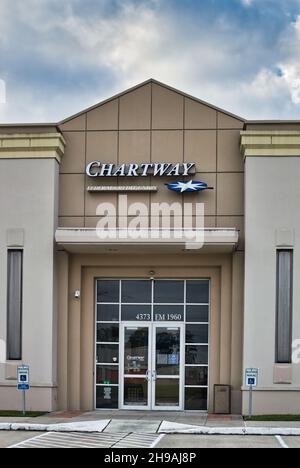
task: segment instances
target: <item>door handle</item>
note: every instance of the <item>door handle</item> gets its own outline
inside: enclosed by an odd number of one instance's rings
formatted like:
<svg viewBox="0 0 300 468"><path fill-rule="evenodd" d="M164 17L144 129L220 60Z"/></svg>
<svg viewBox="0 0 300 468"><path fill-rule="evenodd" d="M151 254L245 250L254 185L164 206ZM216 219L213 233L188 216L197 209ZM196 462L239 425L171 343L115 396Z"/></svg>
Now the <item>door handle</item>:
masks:
<svg viewBox="0 0 300 468"><path fill-rule="evenodd" d="M145 381L149 382L150 380L150 371L148 370L147 369Z"/></svg>
<svg viewBox="0 0 300 468"><path fill-rule="evenodd" d="M156 381L157 377L156 371L153 371L152 373L152 377L153 381Z"/></svg>

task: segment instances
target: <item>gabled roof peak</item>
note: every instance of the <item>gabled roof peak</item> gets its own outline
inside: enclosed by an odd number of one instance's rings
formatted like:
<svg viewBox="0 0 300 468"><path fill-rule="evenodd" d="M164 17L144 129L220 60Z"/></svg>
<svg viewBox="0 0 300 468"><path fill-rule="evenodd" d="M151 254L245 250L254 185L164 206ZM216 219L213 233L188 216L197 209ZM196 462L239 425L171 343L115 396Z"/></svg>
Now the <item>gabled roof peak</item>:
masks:
<svg viewBox="0 0 300 468"><path fill-rule="evenodd" d="M147 80L124 91L117 94L90 107L83 110L76 114L66 118L58 123L57 125L61 125L74 119L84 114L108 103L125 95L135 91L141 88L150 84L154 84L162 87L168 90L176 93L210 108L216 111L238 120L242 122L246 122L246 119L229 112L223 109L217 107L207 102L186 93L166 84L159 81L153 78Z"/></svg>

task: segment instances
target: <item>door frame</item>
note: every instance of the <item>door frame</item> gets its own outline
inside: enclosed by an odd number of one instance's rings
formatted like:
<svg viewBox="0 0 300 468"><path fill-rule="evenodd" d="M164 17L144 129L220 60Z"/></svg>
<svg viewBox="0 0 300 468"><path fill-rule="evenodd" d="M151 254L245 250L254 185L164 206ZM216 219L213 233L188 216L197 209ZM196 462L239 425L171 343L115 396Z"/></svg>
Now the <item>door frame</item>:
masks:
<svg viewBox="0 0 300 468"><path fill-rule="evenodd" d="M120 331L119 358L119 410L137 410L144 411L151 410L151 357L152 335L152 326L151 322L120 322ZM148 385L148 404L143 406L137 405L137 406L124 404L124 380L126 375L124 372L124 359L125 355L124 351L125 339L125 328L148 328L148 374L142 377L130 375L127 376L133 378L147 379Z"/></svg>
<svg viewBox="0 0 300 468"><path fill-rule="evenodd" d="M185 364L184 366L185 358L185 349L184 336L185 324L181 322L152 322L152 348L151 352L152 356L151 381L151 409L154 411L183 411L184 407L184 378ZM179 374L178 378L173 376L161 376L158 378L165 379L179 379L179 406L159 406L155 405L155 383L157 379L157 375L155 374L156 378L154 380L153 376L154 370L156 373L156 329L158 328L179 329L180 335L180 347Z"/></svg>
<svg viewBox="0 0 300 468"><path fill-rule="evenodd" d="M120 327L120 338L119 361L119 410L154 411L183 411L184 405L184 372L185 368L184 364L185 360L185 349L184 336L185 324L181 322L121 322ZM180 330L180 352L179 375L179 406L155 406L155 385L154 374L156 363L156 353L154 352L156 349L156 328L175 328ZM124 372L124 358L125 330L127 328L148 328L148 374L140 377L128 375L128 378L133 377L143 379L147 379L148 385L148 404L143 406L127 405L124 404L124 380L126 376ZM164 377L167 378L177 378L172 376Z"/></svg>

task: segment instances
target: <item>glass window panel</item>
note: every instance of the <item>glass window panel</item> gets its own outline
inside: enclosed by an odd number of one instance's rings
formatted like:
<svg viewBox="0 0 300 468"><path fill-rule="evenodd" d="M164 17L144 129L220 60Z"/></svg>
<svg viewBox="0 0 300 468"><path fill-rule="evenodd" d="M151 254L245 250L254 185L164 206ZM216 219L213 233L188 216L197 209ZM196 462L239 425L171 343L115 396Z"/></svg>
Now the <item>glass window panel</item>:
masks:
<svg viewBox="0 0 300 468"><path fill-rule="evenodd" d="M186 343L197 343L204 344L208 343L208 325L203 325L193 324L191 325L187 324L186 327Z"/></svg>
<svg viewBox="0 0 300 468"><path fill-rule="evenodd" d="M102 363L110 363L115 364L119 362L119 345L107 344L100 344L102 345L97 345L97 362Z"/></svg>
<svg viewBox="0 0 300 468"><path fill-rule="evenodd" d="M97 307L97 321L102 322L118 322L119 320L119 305L117 304L98 304Z"/></svg>
<svg viewBox="0 0 300 468"><path fill-rule="evenodd" d="M172 406L176 407L179 406L179 379L157 379L155 383L155 406Z"/></svg>
<svg viewBox="0 0 300 468"><path fill-rule="evenodd" d="M97 342L118 342L119 340L119 325L117 324L110 324L100 323L102 324L97 324Z"/></svg>
<svg viewBox="0 0 300 468"><path fill-rule="evenodd" d="M96 383L99 384L111 385L112 384L118 384L119 378L119 366L104 366L100 365L102 366L97 366L96 379Z"/></svg>
<svg viewBox="0 0 300 468"><path fill-rule="evenodd" d="M208 304L209 302L209 280L203 280L199 281L191 280L192 281L187 281L186 292L186 302L189 303L199 303Z"/></svg>
<svg viewBox="0 0 300 468"><path fill-rule="evenodd" d="M121 314L123 322L124 321L151 321L151 305L122 305Z"/></svg>
<svg viewBox="0 0 300 468"><path fill-rule="evenodd" d="M151 295L152 288L151 281L147 280L143 281L123 280L122 283L122 303L151 303L151 299L152 293Z"/></svg>
<svg viewBox="0 0 300 468"><path fill-rule="evenodd" d="M185 410L192 410L207 411L207 389L203 388L187 388L186 386L185 391Z"/></svg>
<svg viewBox="0 0 300 468"><path fill-rule="evenodd" d="M7 360L22 360L22 274L23 252L20 250L8 250L7 293Z"/></svg>
<svg viewBox="0 0 300 468"><path fill-rule="evenodd" d="M184 321L184 306L179 306L173 305L175 306L154 306L154 321L160 322L161 321L167 321L173 322Z"/></svg>
<svg viewBox="0 0 300 468"><path fill-rule="evenodd" d="M187 346L186 347L186 364L208 364L208 346L189 345Z"/></svg>
<svg viewBox="0 0 300 468"><path fill-rule="evenodd" d="M141 378L124 378L124 405L133 406L148 406L148 383L145 379Z"/></svg>
<svg viewBox="0 0 300 468"><path fill-rule="evenodd" d="M118 387L102 386L97 386L96 391L96 405L97 409L118 409L118 394L119 390Z"/></svg>
<svg viewBox="0 0 300 468"><path fill-rule="evenodd" d="M184 303L184 281L158 281L160 280L154 282L154 303Z"/></svg>
<svg viewBox="0 0 300 468"><path fill-rule="evenodd" d="M97 283L97 302L114 303L120 302L119 301L119 281L117 280L98 280Z"/></svg>
<svg viewBox="0 0 300 468"><path fill-rule="evenodd" d="M141 375L146 375L148 370L149 342L149 331L147 327L142 327L132 328L128 327L125 330L124 363L124 374Z"/></svg>
<svg viewBox="0 0 300 468"><path fill-rule="evenodd" d="M293 250L279 250L277 253L277 310L276 333L276 362L288 364L292 362L292 338L293 306Z"/></svg>
<svg viewBox="0 0 300 468"><path fill-rule="evenodd" d="M209 322L209 306L203 305L187 305L186 308L186 322Z"/></svg>
<svg viewBox="0 0 300 468"><path fill-rule="evenodd" d="M171 330L167 328L156 328L156 371L157 375L179 375L180 372L179 368L180 364L180 329Z"/></svg>
<svg viewBox="0 0 300 468"><path fill-rule="evenodd" d="M207 386L208 384L208 367L186 367L185 372L185 384L188 385L194 385Z"/></svg>

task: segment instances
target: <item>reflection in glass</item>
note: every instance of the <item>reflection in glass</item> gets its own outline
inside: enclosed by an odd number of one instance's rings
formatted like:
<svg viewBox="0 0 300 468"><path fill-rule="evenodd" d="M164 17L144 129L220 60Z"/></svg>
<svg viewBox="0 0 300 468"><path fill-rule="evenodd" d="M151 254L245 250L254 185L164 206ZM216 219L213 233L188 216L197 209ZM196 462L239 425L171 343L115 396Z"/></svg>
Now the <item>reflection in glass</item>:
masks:
<svg viewBox="0 0 300 468"><path fill-rule="evenodd" d="M130 328L128 326L125 330L124 363L124 373L128 375L128 374L137 375L146 375L148 368L148 357L149 335L148 328L144 327Z"/></svg>
<svg viewBox="0 0 300 468"><path fill-rule="evenodd" d="M186 325L186 343L195 343L204 344L208 343L208 325L201 325L194 324L190 325Z"/></svg>
<svg viewBox="0 0 300 468"><path fill-rule="evenodd" d="M118 384L119 378L119 367L117 366L107 366L99 365L101 366L97 366L96 377L96 383L99 384L104 384L108 385L113 384Z"/></svg>
<svg viewBox="0 0 300 468"><path fill-rule="evenodd" d="M119 362L119 345L109 344L100 344L102 345L97 345L97 362L100 363L110 363L115 364Z"/></svg>
<svg viewBox="0 0 300 468"><path fill-rule="evenodd" d="M141 378L125 378L124 383L124 405L133 406L147 406L148 402L148 383L145 379Z"/></svg>
<svg viewBox="0 0 300 468"><path fill-rule="evenodd" d="M184 321L184 306L179 305L181 306L174 305L170 306L161 305L157 306L154 306L154 321L161 322L175 322Z"/></svg>
<svg viewBox="0 0 300 468"><path fill-rule="evenodd" d="M122 305L121 314L122 317L122 321L151 321L151 305Z"/></svg>
<svg viewBox="0 0 300 468"><path fill-rule="evenodd" d="M155 383L155 406L179 406L179 379L157 379Z"/></svg>
<svg viewBox="0 0 300 468"><path fill-rule="evenodd" d="M152 286L151 281L147 280L143 281L125 280L122 283L122 303L151 303L151 299L152 293L151 295Z"/></svg>
<svg viewBox="0 0 300 468"><path fill-rule="evenodd" d="M192 410L207 411L207 389L203 388L187 387L185 389L185 410Z"/></svg>
<svg viewBox="0 0 300 468"><path fill-rule="evenodd" d="M186 346L186 364L208 364L208 347L207 345L203 346L193 345L190 345Z"/></svg>
<svg viewBox="0 0 300 468"><path fill-rule="evenodd" d="M98 280L97 283L97 302L111 303L115 303L119 302L119 281L117 280Z"/></svg>
<svg viewBox="0 0 300 468"><path fill-rule="evenodd" d="M118 387L102 386L97 386L96 391L96 408L99 409L118 409Z"/></svg>
<svg viewBox="0 0 300 468"><path fill-rule="evenodd" d="M117 324L106 324L100 323L102 324L97 324L97 342L118 342L119 340L119 325Z"/></svg>
<svg viewBox="0 0 300 468"><path fill-rule="evenodd" d="M97 307L97 321L100 322L118 322L119 320L119 305L117 304L98 304Z"/></svg>
<svg viewBox="0 0 300 468"><path fill-rule="evenodd" d="M209 280L203 280L199 281L191 280L192 281L187 281L186 286L186 303L204 304L208 304L209 302Z"/></svg>
<svg viewBox="0 0 300 468"><path fill-rule="evenodd" d="M186 367L185 372L185 384L188 385L192 385L207 386L208 384L208 367Z"/></svg>
<svg viewBox="0 0 300 468"><path fill-rule="evenodd" d="M180 329L156 328L156 371L157 375L179 375L180 371Z"/></svg>
<svg viewBox="0 0 300 468"><path fill-rule="evenodd" d="M176 303L180 304L180 303L184 304L184 281L168 281L158 280L154 282L154 303Z"/></svg>
<svg viewBox="0 0 300 468"><path fill-rule="evenodd" d="M197 322L208 323L209 321L209 306L207 305L187 305L186 308L186 322Z"/></svg>

